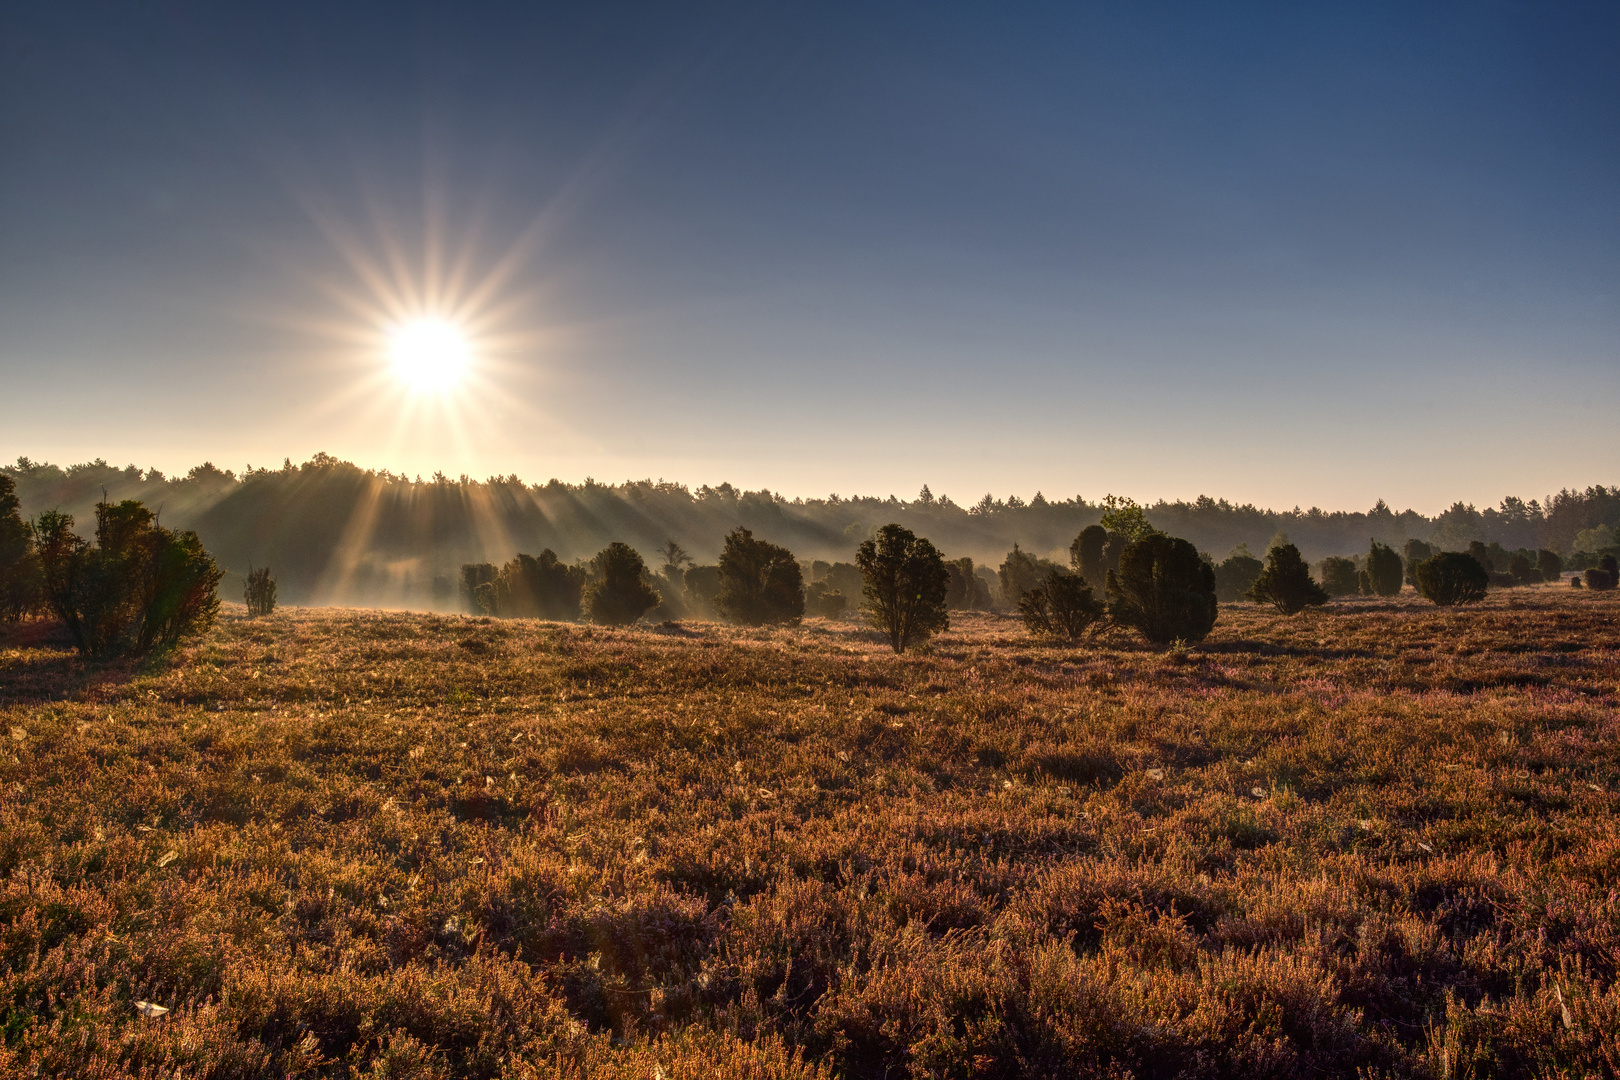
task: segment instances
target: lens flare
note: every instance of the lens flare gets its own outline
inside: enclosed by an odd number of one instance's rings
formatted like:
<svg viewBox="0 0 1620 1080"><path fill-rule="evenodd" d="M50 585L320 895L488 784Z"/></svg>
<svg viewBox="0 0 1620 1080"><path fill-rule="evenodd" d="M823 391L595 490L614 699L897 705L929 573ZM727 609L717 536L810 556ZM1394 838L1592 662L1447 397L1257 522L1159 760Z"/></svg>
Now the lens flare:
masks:
<svg viewBox="0 0 1620 1080"><path fill-rule="evenodd" d="M419 318L402 323L392 328L389 334L389 354L396 375L414 390L425 392L445 392L456 386L466 373L470 359L470 351L466 337L458 327L446 320L434 318Z"/></svg>

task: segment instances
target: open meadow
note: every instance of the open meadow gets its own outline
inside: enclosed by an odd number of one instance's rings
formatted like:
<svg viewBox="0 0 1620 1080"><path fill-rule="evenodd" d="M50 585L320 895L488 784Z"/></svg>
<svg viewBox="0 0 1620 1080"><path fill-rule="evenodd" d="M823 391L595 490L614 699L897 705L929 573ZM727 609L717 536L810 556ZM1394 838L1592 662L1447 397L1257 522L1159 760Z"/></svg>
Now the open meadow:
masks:
<svg viewBox="0 0 1620 1080"><path fill-rule="evenodd" d="M1122 631L1073 646L1040 642L1009 617L959 614L930 648L901 657L853 621L751 631L704 623L625 630L532 621L325 609L248 619L231 607L210 634L143 666L87 666L40 622L12 631L0 651L0 1073L48 1076L714 1077L1614 1076L1620 1062L1620 599L1549 585L1505 590L1470 608L1442 610L1413 599L1344 601L1288 619L1250 604L1223 606L1214 634L1191 649L1151 649Z"/></svg>

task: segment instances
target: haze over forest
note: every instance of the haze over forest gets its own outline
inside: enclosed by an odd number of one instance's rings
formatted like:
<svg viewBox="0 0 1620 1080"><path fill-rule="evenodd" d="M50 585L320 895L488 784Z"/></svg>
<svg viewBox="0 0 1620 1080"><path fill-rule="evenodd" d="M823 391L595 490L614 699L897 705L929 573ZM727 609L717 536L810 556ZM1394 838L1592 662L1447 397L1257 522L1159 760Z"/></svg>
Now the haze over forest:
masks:
<svg viewBox="0 0 1620 1080"><path fill-rule="evenodd" d="M672 538L700 562L713 562L728 531L740 525L808 560L848 561L873 529L894 521L932 539L948 556L996 566L1012 546L1066 564L1070 542L1102 515L1101 496L986 495L966 506L943 494L790 498L767 490L741 491L729 484L692 488L661 480L528 484L517 477L412 479L321 455L302 464L233 473L204 463L180 477L98 461L64 467L23 460L1 470L14 477L25 516L61 508L88 529L97 500L139 499L160 511L165 525L194 529L230 576L221 589L234 598L250 565L272 567L285 602L423 608L455 605L434 591L434 578L453 580L463 562L504 562L517 553L550 549L567 562L587 559L613 540L628 542L653 563L656 551ZM1570 553L1580 532L1620 525L1620 485L1522 498L1508 494L1495 507L1458 504L1433 517L1380 504L1363 511L1261 508L1207 496L1188 501L1143 503L1154 527L1189 540L1218 561L1240 544L1259 555L1281 531L1310 559L1364 552L1371 538L1398 547L1409 537L1464 549L1471 540Z"/></svg>

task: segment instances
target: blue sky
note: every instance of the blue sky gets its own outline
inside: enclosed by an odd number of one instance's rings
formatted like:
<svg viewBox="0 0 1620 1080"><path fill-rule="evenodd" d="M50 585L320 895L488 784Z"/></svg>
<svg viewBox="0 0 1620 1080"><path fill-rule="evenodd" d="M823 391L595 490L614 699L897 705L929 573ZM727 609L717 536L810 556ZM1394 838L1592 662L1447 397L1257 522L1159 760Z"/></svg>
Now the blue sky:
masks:
<svg viewBox="0 0 1620 1080"><path fill-rule="evenodd" d="M1425 510L1614 479L1620 444L1612 408L1620 333L1620 8L1563 4L1153 5L246 5L2 3L0 20L0 455L160 466L275 464L321 451L404 472L731 483L806 495L938 491L969 502L984 494L1223 496L1266 504L1364 508L1379 498ZM448 397L413 397L387 374L385 326L429 307L464 323L475 356L472 376Z"/></svg>

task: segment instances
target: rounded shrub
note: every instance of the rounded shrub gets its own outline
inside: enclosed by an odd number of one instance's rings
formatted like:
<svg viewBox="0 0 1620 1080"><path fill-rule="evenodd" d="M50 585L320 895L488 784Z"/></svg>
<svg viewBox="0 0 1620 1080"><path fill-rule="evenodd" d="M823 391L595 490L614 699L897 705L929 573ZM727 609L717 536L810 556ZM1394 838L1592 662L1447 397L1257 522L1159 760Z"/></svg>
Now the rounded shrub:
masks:
<svg viewBox="0 0 1620 1080"><path fill-rule="evenodd" d="M1354 595L1360 591L1360 584L1357 569L1352 559L1336 556L1330 556L1323 561L1321 580L1322 586L1332 597Z"/></svg>
<svg viewBox="0 0 1620 1080"><path fill-rule="evenodd" d="M881 527L875 536L860 544L856 561L863 579L862 593L866 615L874 627L887 635L896 654L948 627L947 601L951 574L941 554L928 539L919 537L896 523Z"/></svg>
<svg viewBox="0 0 1620 1080"><path fill-rule="evenodd" d="M747 626L797 624L806 612L802 571L793 553L784 547L755 538L749 529L739 527L728 534L718 565L720 589L712 601L720 613L730 621Z"/></svg>
<svg viewBox="0 0 1620 1080"><path fill-rule="evenodd" d="M621 542L613 542L593 559L593 578L584 590L584 607L592 621L603 625L620 626L634 623L660 602L660 596L645 580L646 566L638 551Z"/></svg>
<svg viewBox="0 0 1620 1080"><path fill-rule="evenodd" d="M1196 548L1186 540L1157 533L1151 533L1127 544L1120 553L1119 569L1108 574L1109 613L1119 624L1136 628L1150 643L1167 644L1176 641L1194 642L1204 639L1216 623L1217 607L1215 572L1200 556Z"/></svg>
<svg viewBox="0 0 1620 1080"><path fill-rule="evenodd" d="M1490 578L1489 572L1474 556L1459 552L1442 552L1418 563L1414 570L1418 592L1424 597L1439 606L1454 606L1483 600L1488 590Z"/></svg>
<svg viewBox="0 0 1620 1080"><path fill-rule="evenodd" d="M1373 540L1367 558L1366 571L1369 581L1371 594L1388 597L1399 594L1403 586L1404 568L1402 557L1390 547Z"/></svg>
<svg viewBox="0 0 1620 1080"><path fill-rule="evenodd" d="M1319 606L1327 602L1329 595L1311 576L1308 568L1295 545L1290 543L1273 546L1267 553L1267 563L1247 594L1248 599L1262 603L1269 603L1282 613L1288 615L1296 614L1308 606Z"/></svg>
<svg viewBox="0 0 1620 1080"><path fill-rule="evenodd" d="M1557 553L1547 549L1541 549L1537 552L1536 567L1545 581L1553 582L1559 580L1563 571L1563 560Z"/></svg>

